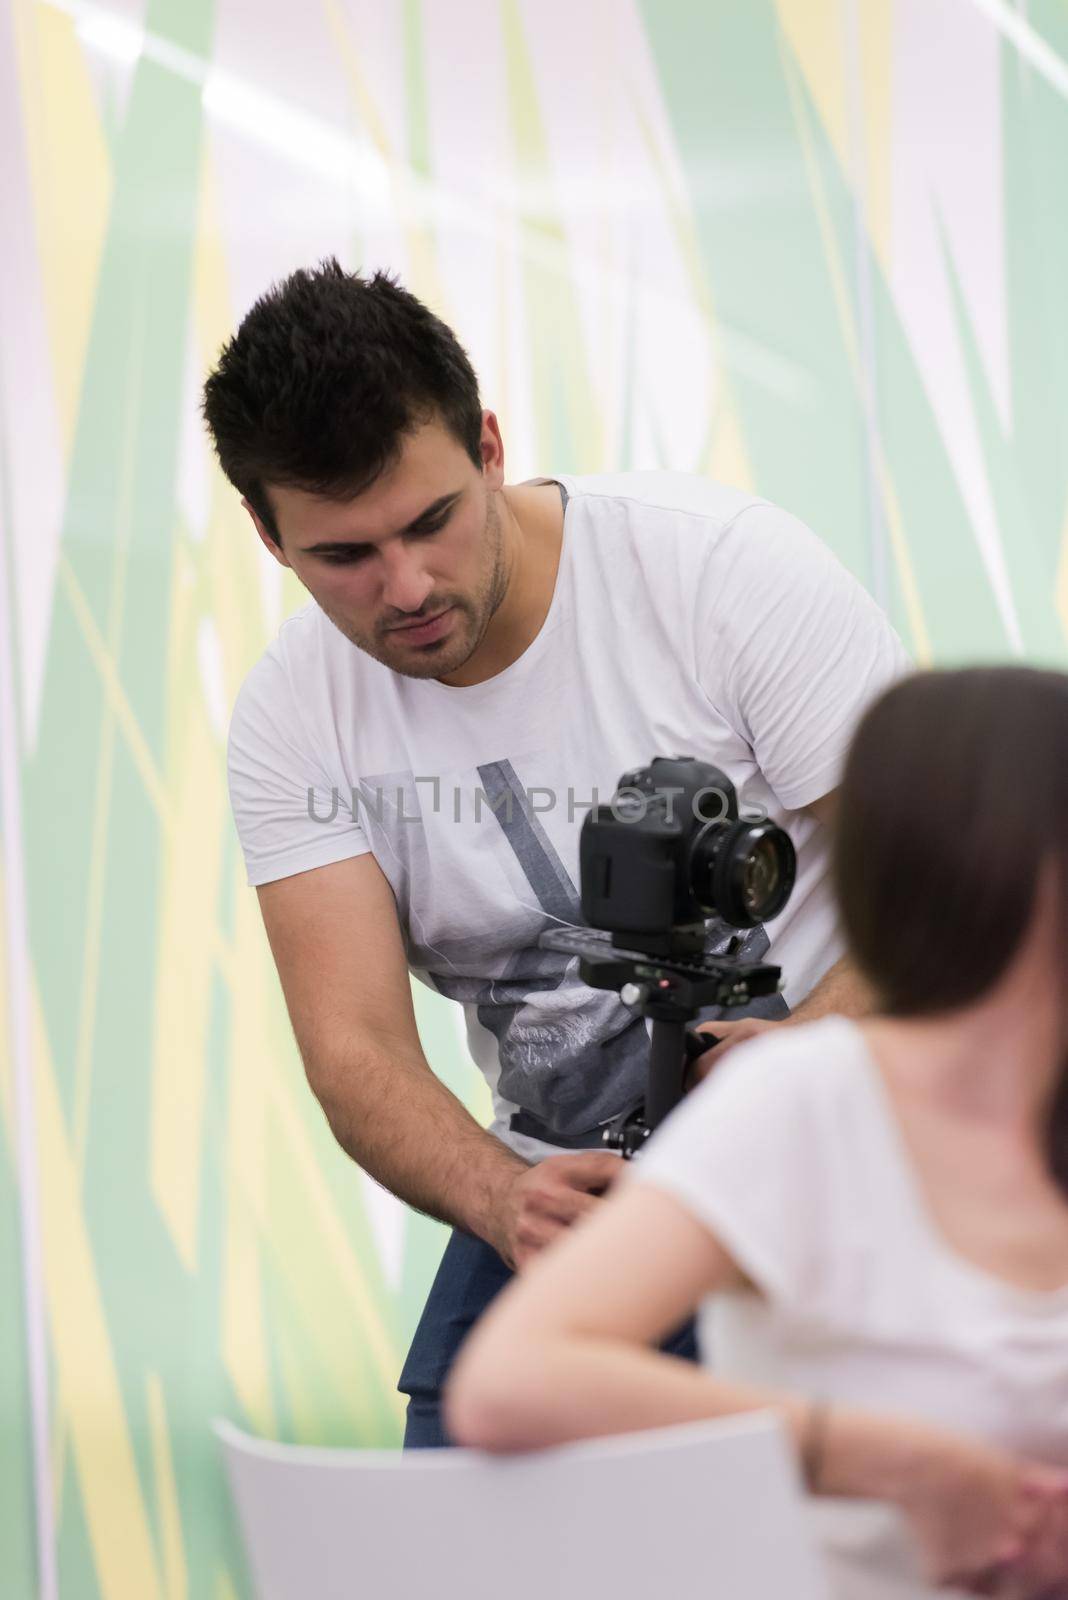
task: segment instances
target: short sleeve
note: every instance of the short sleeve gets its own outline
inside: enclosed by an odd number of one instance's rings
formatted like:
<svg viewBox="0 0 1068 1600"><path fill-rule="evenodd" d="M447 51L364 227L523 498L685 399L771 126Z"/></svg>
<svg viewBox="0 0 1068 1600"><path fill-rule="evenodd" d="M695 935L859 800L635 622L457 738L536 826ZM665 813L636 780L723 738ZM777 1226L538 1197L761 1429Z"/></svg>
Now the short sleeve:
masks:
<svg viewBox="0 0 1068 1600"><path fill-rule="evenodd" d="M717 539L701 578L696 619L698 678L709 700L751 747L758 765L782 806L794 811L837 787L853 731L869 703L912 667L900 639L877 603L805 524L774 506L759 503L744 510Z"/></svg>
<svg viewBox="0 0 1068 1600"><path fill-rule="evenodd" d="M780 1306L808 1303L815 1291L825 1240L828 1197L823 1191L825 1172L818 1147L820 1119L814 1111L806 1060L792 1047L808 1029L799 1029L742 1043L672 1113L635 1160L630 1180L651 1185L676 1197L711 1232L761 1293Z"/></svg>
<svg viewBox="0 0 1068 1600"><path fill-rule="evenodd" d="M351 796L329 780L322 762L312 748L288 676L278 659L266 654L243 682L232 714L228 742L228 781L231 807L246 865L248 884L256 886L368 852L370 847L362 827L352 814Z"/></svg>

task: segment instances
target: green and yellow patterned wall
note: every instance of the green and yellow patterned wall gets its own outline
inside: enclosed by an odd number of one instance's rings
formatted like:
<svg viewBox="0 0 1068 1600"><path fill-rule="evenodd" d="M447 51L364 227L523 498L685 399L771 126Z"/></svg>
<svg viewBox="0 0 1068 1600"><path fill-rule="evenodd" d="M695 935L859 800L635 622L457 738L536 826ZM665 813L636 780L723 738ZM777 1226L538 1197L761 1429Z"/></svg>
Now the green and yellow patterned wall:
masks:
<svg viewBox="0 0 1068 1600"><path fill-rule="evenodd" d="M331 252L351 266L392 267L460 331L503 426L512 477L667 465L751 485L805 517L884 603L919 661L1065 657L1068 598L1068 7L1063 0L363 0L3 0L0 10L0 133L4 242L0 278L0 1227L6 1287L0 1303L0 1592L14 1600L225 1600L250 1593L208 1424L216 1413L290 1441L397 1443L401 1411L392 1387L442 1241L341 1156L306 1088L227 810L224 749L228 711L243 675L302 595L262 551L209 458L197 419L197 388L220 343L267 282ZM419 990L420 1023L433 1065L474 1108L483 1105L451 1006Z"/></svg>

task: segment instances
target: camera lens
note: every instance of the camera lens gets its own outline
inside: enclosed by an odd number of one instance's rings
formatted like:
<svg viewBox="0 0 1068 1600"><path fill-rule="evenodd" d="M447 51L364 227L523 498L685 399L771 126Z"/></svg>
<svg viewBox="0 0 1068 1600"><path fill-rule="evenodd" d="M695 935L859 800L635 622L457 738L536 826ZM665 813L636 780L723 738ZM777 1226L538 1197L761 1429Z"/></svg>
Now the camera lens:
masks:
<svg viewBox="0 0 1068 1600"><path fill-rule="evenodd" d="M696 841L691 864L691 880L695 896L708 911L718 913L730 926L750 928L775 916L784 906L794 883L796 860L793 844L786 832L772 823L753 823L737 820L707 827Z"/></svg>
<svg viewBox="0 0 1068 1600"><path fill-rule="evenodd" d="M747 909L759 919L763 916L763 907L775 899L781 874L779 859L773 844L766 837L755 842L745 859L742 869L742 893Z"/></svg>

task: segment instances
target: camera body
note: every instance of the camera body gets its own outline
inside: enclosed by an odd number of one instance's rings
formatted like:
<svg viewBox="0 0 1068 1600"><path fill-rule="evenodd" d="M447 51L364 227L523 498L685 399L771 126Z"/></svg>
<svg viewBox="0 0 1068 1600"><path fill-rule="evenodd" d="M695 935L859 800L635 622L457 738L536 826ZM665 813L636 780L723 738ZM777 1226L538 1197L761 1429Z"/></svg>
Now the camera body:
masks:
<svg viewBox="0 0 1068 1600"><path fill-rule="evenodd" d="M740 818L736 792L727 776L711 764L687 757L657 757L647 766L624 773L610 804L596 806L586 817L579 840L580 888L583 917L591 926L611 932L613 944L661 956L697 956L704 950L705 921L716 914L732 927L750 928L774 915L785 905L794 881L796 863L792 843L783 830L763 819Z"/></svg>
<svg viewBox="0 0 1068 1600"><path fill-rule="evenodd" d="M738 955L744 941L739 933L724 955L707 952L708 922L715 918L738 929L750 929L779 913L794 883L797 859L786 831L763 819L740 818L734 785L718 768L690 757L656 757L648 766L624 773L611 803L594 807L584 820L579 847L581 909L588 928L544 931L540 944L578 956L581 979L595 988L618 990L624 1004L652 1022L648 1082L645 1103L614 1120L603 1132L604 1142L630 1159L683 1095L688 1058L715 1042L687 1032L687 1024L705 1006L738 1007L779 990L780 968Z"/></svg>

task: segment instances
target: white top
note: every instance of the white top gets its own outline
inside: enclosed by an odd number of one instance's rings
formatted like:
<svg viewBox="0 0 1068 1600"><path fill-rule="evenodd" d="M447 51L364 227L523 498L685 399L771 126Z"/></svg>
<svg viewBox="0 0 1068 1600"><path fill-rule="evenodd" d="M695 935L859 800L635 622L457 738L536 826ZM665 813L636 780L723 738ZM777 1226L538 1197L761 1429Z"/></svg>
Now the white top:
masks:
<svg viewBox="0 0 1068 1600"><path fill-rule="evenodd" d="M932 1222L881 1076L857 1024L837 1016L761 1037L738 1047L670 1117L634 1165L634 1179L670 1192L707 1225L760 1291L712 1295L700 1311L701 1345L717 1376L919 1417L1049 1462L1068 1465L1068 1286L1049 1292L1018 1288L973 1265L954 1251Z"/></svg>
<svg viewBox="0 0 1068 1600"><path fill-rule="evenodd" d="M289 619L241 686L228 740L230 794L251 884L258 885L372 849L394 891L413 973L465 1007L470 1048L495 1094L495 1130L525 1156L544 1154L546 1146L508 1131L508 1117L520 1105L562 1135L582 1134L639 1102L644 1088L648 1042L644 1026L611 994L581 984L575 957L537 948L546 928L579 924L578 835L592 797L609 800L623 771L662 755L693 754L722 768L750 807L761 806L791 833L798 855L797 887L782 915L747 938L745 957L781 962L790 1006L806 995L842 952L829 888L827 831L799 809L834 788L853 728L867 703L909 665L900 641L870 596L801 522L750 495L681 473L559 479L569 493L559 571L546 622L522 656L491 680L464 689L398 675L353 646L313 602ZM731 931L713 920L707 948L721 949ZM780 996L756 1004L766 1016L786 1013Z"/></svg>

